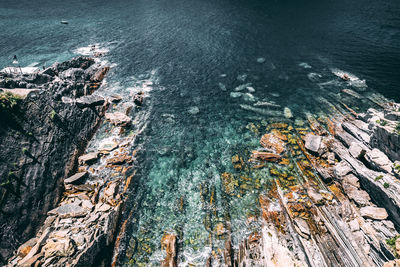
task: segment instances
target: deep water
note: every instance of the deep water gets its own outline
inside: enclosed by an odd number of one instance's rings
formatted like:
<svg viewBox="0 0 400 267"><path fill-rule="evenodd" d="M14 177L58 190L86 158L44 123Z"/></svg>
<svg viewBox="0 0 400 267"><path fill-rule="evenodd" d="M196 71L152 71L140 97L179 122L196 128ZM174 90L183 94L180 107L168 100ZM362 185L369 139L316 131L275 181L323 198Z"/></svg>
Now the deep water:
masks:
<svg viewBox="0 0 400 267"><path fill-rule="evenodd" d="M139 185L130 203L135 207L131 220L129 248L122 262L138 265L158 264L163 258L160 241L165 232L178 233L181 265L192 263L201 266L213 250L223 247L223 239L216 235L214 229L228 218L231 222L234 245L256 225L245 223L248 217L257 213L258 194L269 181L268 171L247 172L243 171L239 174L250 178L250 182L242 182L233 194L228 196L221 191L221 173L234 171L230 158L237 154L246 157L251 149L257 148L259 137L255 132L263 132L268 120L282 121L284 107L289 107L295 117L289 121L304 119L307 113L320 114L332 111L324 99L334 103L342 101L358 112L375 105L365 97L360 101L339 92L347 87L368 97L378 92L388 98L400 101L398 89L400 78L400 1L378 1L367 0L351 1L332 0L322 1L200 0L144 0L124 1L74 0L66 1L52 0L18 1L0 0L0 67L10 65L13 55L18 55L21 65L47 66L79 54L79 49L95 43L109 50L106 59L115 65L107 78L107 83L98 93L107 94L117 93L127 97L131 92L146 89L149 99L145 108L149 123L140 138L142 153L139 163L141 170ZM334 69L348 72L367 82L367 87L362 84L345 82L333 74ZM60 20L68 20L68 25L61 24Z"/></svg>

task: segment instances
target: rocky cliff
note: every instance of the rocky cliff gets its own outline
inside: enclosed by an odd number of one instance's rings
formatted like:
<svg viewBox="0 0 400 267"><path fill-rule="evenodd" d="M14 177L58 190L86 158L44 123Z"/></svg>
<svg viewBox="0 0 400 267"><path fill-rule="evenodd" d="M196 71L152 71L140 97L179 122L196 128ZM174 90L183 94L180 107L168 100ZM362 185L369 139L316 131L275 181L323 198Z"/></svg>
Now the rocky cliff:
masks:
<svg viewBox="0 0 400 267"><path fill-rule="evenodd" d="M63 180L76 170L77 157L82 153L97 127L101 117L107 107L103 98L91 95L100 85L108 69L90 58L78 57L68 61L55 64L45 70L29 74L0 72L0 88L4 106L0 107L0 259L0 263L5 263L17 247L35 234L38 226L42 224L45 218L45 214L57 204L63 189ZM6 104L11 101L15 101L10 105Z"/></svg>

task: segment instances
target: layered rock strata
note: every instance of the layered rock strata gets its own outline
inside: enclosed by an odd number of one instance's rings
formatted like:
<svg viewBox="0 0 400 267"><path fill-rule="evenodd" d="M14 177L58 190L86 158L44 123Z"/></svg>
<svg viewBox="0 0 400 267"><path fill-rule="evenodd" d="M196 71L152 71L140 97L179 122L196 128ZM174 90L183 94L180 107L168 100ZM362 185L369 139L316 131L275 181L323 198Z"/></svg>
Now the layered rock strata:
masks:
<svg viewBox="0 0 400 267"><path fill-rule="evenodd" d="M91 95L100 85L109 68L98 62L86 57L78 57L65 62L57 63L46 69L32 74L0 73L0 93L10 99L14 99L17 103L11 107L6 105L0 108L0 184L0 263L4 264L18 246L34 235L39 225L43 223L47 211L54 208L60 199L64 179L76 171L76 162L97 128L106 109L107 105L102 97ZM27 251L27 247L19 252Z"/></svg>
<svg viewBox="0 0 400 267"><path fill-rule="evenodd" d="M225 266L382 266L396 266L399 248L400 208L398 169L398 142L399 134L398 129L397 104L389 103L382 112L371 108L364 114L346 114L327 117L309 117L307 124L300 127L284 123L272 123L267 126L266 133L260 140L260 151L265 148L273 153L277 153L276 157L251 157L251 163L256 169L267 165L274 180L267 194L259 196L262 226L260 230L249 235L237 248L232 251L232 244L226 243L224 255L234 253L225 260ZM278 156L283 156L282 161L272 164L267 161L275 161ZM281 140L285 140L284 149L276 149L281 147Z"/></svg>

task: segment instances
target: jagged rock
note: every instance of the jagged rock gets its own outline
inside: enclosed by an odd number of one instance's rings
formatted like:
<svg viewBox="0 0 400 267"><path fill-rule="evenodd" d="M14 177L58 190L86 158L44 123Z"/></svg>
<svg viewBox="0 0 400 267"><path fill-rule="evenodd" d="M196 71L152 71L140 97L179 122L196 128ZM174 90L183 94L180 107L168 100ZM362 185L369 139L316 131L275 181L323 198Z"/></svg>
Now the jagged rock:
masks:
<svg viewBox="0 0 400 267"><path fill-rule="evenodd" d="M339 179L346 175L352 171L352 169L349 164L345 161L341 161L334 167L334 171L336 175Z"/></svg>
<svg viewBox="0 0 400 267"><path fill-rule="evenodd" d="M44 253L40 253L33 256L26 261L22 262L24 263L20 262L19 261L18 266L23 267L33 267L40 266L40 262L38 265L39 260L44 256Z"/></svg>
<svg viewBox="0 0 400 267"><path fill-rule="evenodd" d="M274 134L273 133L269 133L262 136L260 143L263 147L277 154L281 154L285 149L285 143Z"/></svg>
<svg viewBox="0 0 400 267"><path fill-rule="evenodd" d="M356 187L350 184L344 183L343 186L343 188L348 197L353 200L358 204L361 206L365 206L370 204L370 197L368 193L362 190L357 189Z"/></svg>
<svg viewBox="0 0 400 267"><path fill-rule="evenodd" d="M76 99L76 105L80 108L92 107L96 106L100 106L104 104L105 103L105 99L103 97L96 95L89 95L87 96L83 96Z"/></svg>
<svg viewBox="0 0 400 267"><path fill-rule="evenodd" d="M17 255L22 258L23 258L27 255L37 242L39 240L35 237L33 238L32 238L27 241L18 248Z"/></svg>
<svg viewBox="0 0 400 267"><path fill-rule="evenodd" d="M64 180L64 183L65 185L70 184L81 184L85 179L88 175L88 172L79 172L81 173L77 173Z"/></svg>
<svg viewBox="0 0 400 267"><path fill-rule="evenodd" d="M360 210L361 216L372 219L379 220L383 220L387 218L389 216L384 208L379 208L371 206L366 206L368 207L362 207Z"/></svg>
<svg viewBox="0 0 400 267"><path fill-rule="evenodd" d="M107 164L112 165L120 165L125 163L130 162L132 161L132 157L128 155L125 154L123 155L120 154L108 159L107 160Z"/></svg>
<svg viewBox="0 0 400 267"><path fill-rule="evenodd" d="M91 81L95 82L99 82L103 80L105 76L108 72L110 68L108 67L102 67L104 68L100 69L92 76Z"/></svg>
<svg viewBox="0 0 400 267"><path fill-rule="evenodd" d="M105 118L111 122L113 124L117 126L128 126L130 123L131 125L131 118L124 114L124 113L119 112L115 112L113 113L105 113Z"/></svg>
<svg viewBox="0 0 400 267"><path fill-rule="evenodd" d="M118 190L119 183L117 182L111 182L106 188L104 191L104 196L106 199L113 198L114 198L114 197Z"/></svg>
<svg viewBox="0 0 400 267"><path fill-rule="evenodd" d="M343 181L341 182L349 184L357 188L359 188L360 187L359 180L357 177L352 174L349 174L343 177Z"/></svg>
<svg viewBox="0 0 400 267"><path fill-rule="evenodd" d="M81 156L78 158L79 164L87 164L89 165L97 161L99 154L98 152L92 152Z"/></svg>
<svg viewBox="0 0 400 267"><path fill-rule="evenodd" d="M56 215L60 217L61 218L80 217L82 217L86 215L88 211L79 206L75 204L65 204L52 210L47 213L50 215Z"/></svg>
<svg viewBox="0 0 400 267"><path fill-rule="evenodd" d="M108 98L109 100L109 101L113 103L117 103L121 101L122 99L123 98L119 95L112 95Z"/></svg>
<svg viewBox="0 0 400 267"><path fill-rule="evenodd" d="M394 112L396 111L386 111L385 109L384 114L384 118L391 121L399 121L400 119L400 112L398 111Z"/></svg>
<svg viewBox="0 0 400 267"><path fill-rule="evenodd" d="M322 140L322 137L310 133L305 136L305 145L306 149L312 152L317 153L320 148Z"/></svg>
<svg viewBox="0 0 400 267"><path fill-rule="evenodd" d="M295 218L294 221L299 230L299 234L306 238L309 238L310 234L310 230L307 223L304 219L299 218Z"/></svg>
<svg viewBox="0 0 400 267"><path fill-rule="evenodd" d="M143 104L144 98L143 92L140 92L134 95L134 102L137 106L141 106Z"/></svg>
<svg viewBox="0 0 400 267"><path fill-rule="evenodd" d="M117 142L110 140L106 141L105 141L101 143L99 147L99 151L105 153L103 152L108 152L112 151L118 147L119 146Z"/></svg>
<svg viewBox="0 0 400 267"><path fill-rule="evenodd" d="M75 251L75 247L73 242L68 238L59 238L57 239L49 239L45 245L43 246L42 250L45 254L45 258L49 258L53 256L67 257L72 255Z"/></svg>
<svg viewBox="0 0 400 267"><path fill-rule="evenodd" d="M389 159L383 152L378 149L375 148L370 151L368 151L365 155L365 159L375 168L380 171L388 172L388 173L392 172L392 168L393 164Z"/></svg>
<svg viewBox="0 0 400 267"><path fill-rule="evenodd" d="M59 76L62 79L81 80L85 79L84 78L84 70L80 68L70 68L60 73Z"/></svg>
<svg viewBox="0 0 400 267"><path fill-rule="evenodd" d="M350 145L349 150L350 154L355 158L360 158L366 152L363 147L359 144L355 142L354 142Z"/></svg>
<svg viewBox="0 0 400 267"><path fill-rule="evenodd" d="M30 250L28 254L20 261L17 263L21 266L31 266L39 257L43 257L42 256L41 254L37 254L42 246L44 244L48 237L50 232L50 228L47 228L42 234L36 243Z"/></svg>
<svg viewBox="0 0 400 267"><path fill-rule="evenodd" d="M91 211L92 210L94 206L90 200L83 200L82 203L82 207Z"/></svg>
<svg viewBox="0 0 400 267"><path fill-rule="evenodd" d="M314 188L310 187L307 191L308 196L309 196L314 203L317 204L323 203L324 198L323 197L322 195L317 192L316 191Z"/></svg>
<svg viewBox="0 0 400 267"><path fill-rule="evenodd" d="M359 231L360 230L360 226L357 220L355 219L349 222L350 230L353 232Z"/></svg>

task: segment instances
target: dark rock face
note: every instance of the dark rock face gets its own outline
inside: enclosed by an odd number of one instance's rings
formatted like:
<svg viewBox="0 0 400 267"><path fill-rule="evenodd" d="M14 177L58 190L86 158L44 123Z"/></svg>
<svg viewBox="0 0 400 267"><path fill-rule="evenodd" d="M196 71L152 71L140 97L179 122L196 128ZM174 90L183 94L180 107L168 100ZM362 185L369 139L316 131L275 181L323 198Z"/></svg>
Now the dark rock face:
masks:
<svg viewBox="0 0 400 267"><path fill-rule="evenodd" d="M63 180L75 172L75 168L78 158L91 138L106 109L106 105L86 107L78 107L75 102L65 103L60 100L62 95L73 99L90 93L100 85L91 83L92 77L87 77L84 70L90 67L95 70L104 72L104 68L96 65L93 59L82 57L78 57L69 61L58 63L38 74L14 76L0 81L0 86L12 89L21 84L29 84L27 87L43 89L33 97L28 95L12 110L0 112L0 249L0 263L5 264L7 259L18 246L32 237L38 226L42 223L47 212L58 203L63 186Z"/></svg>

